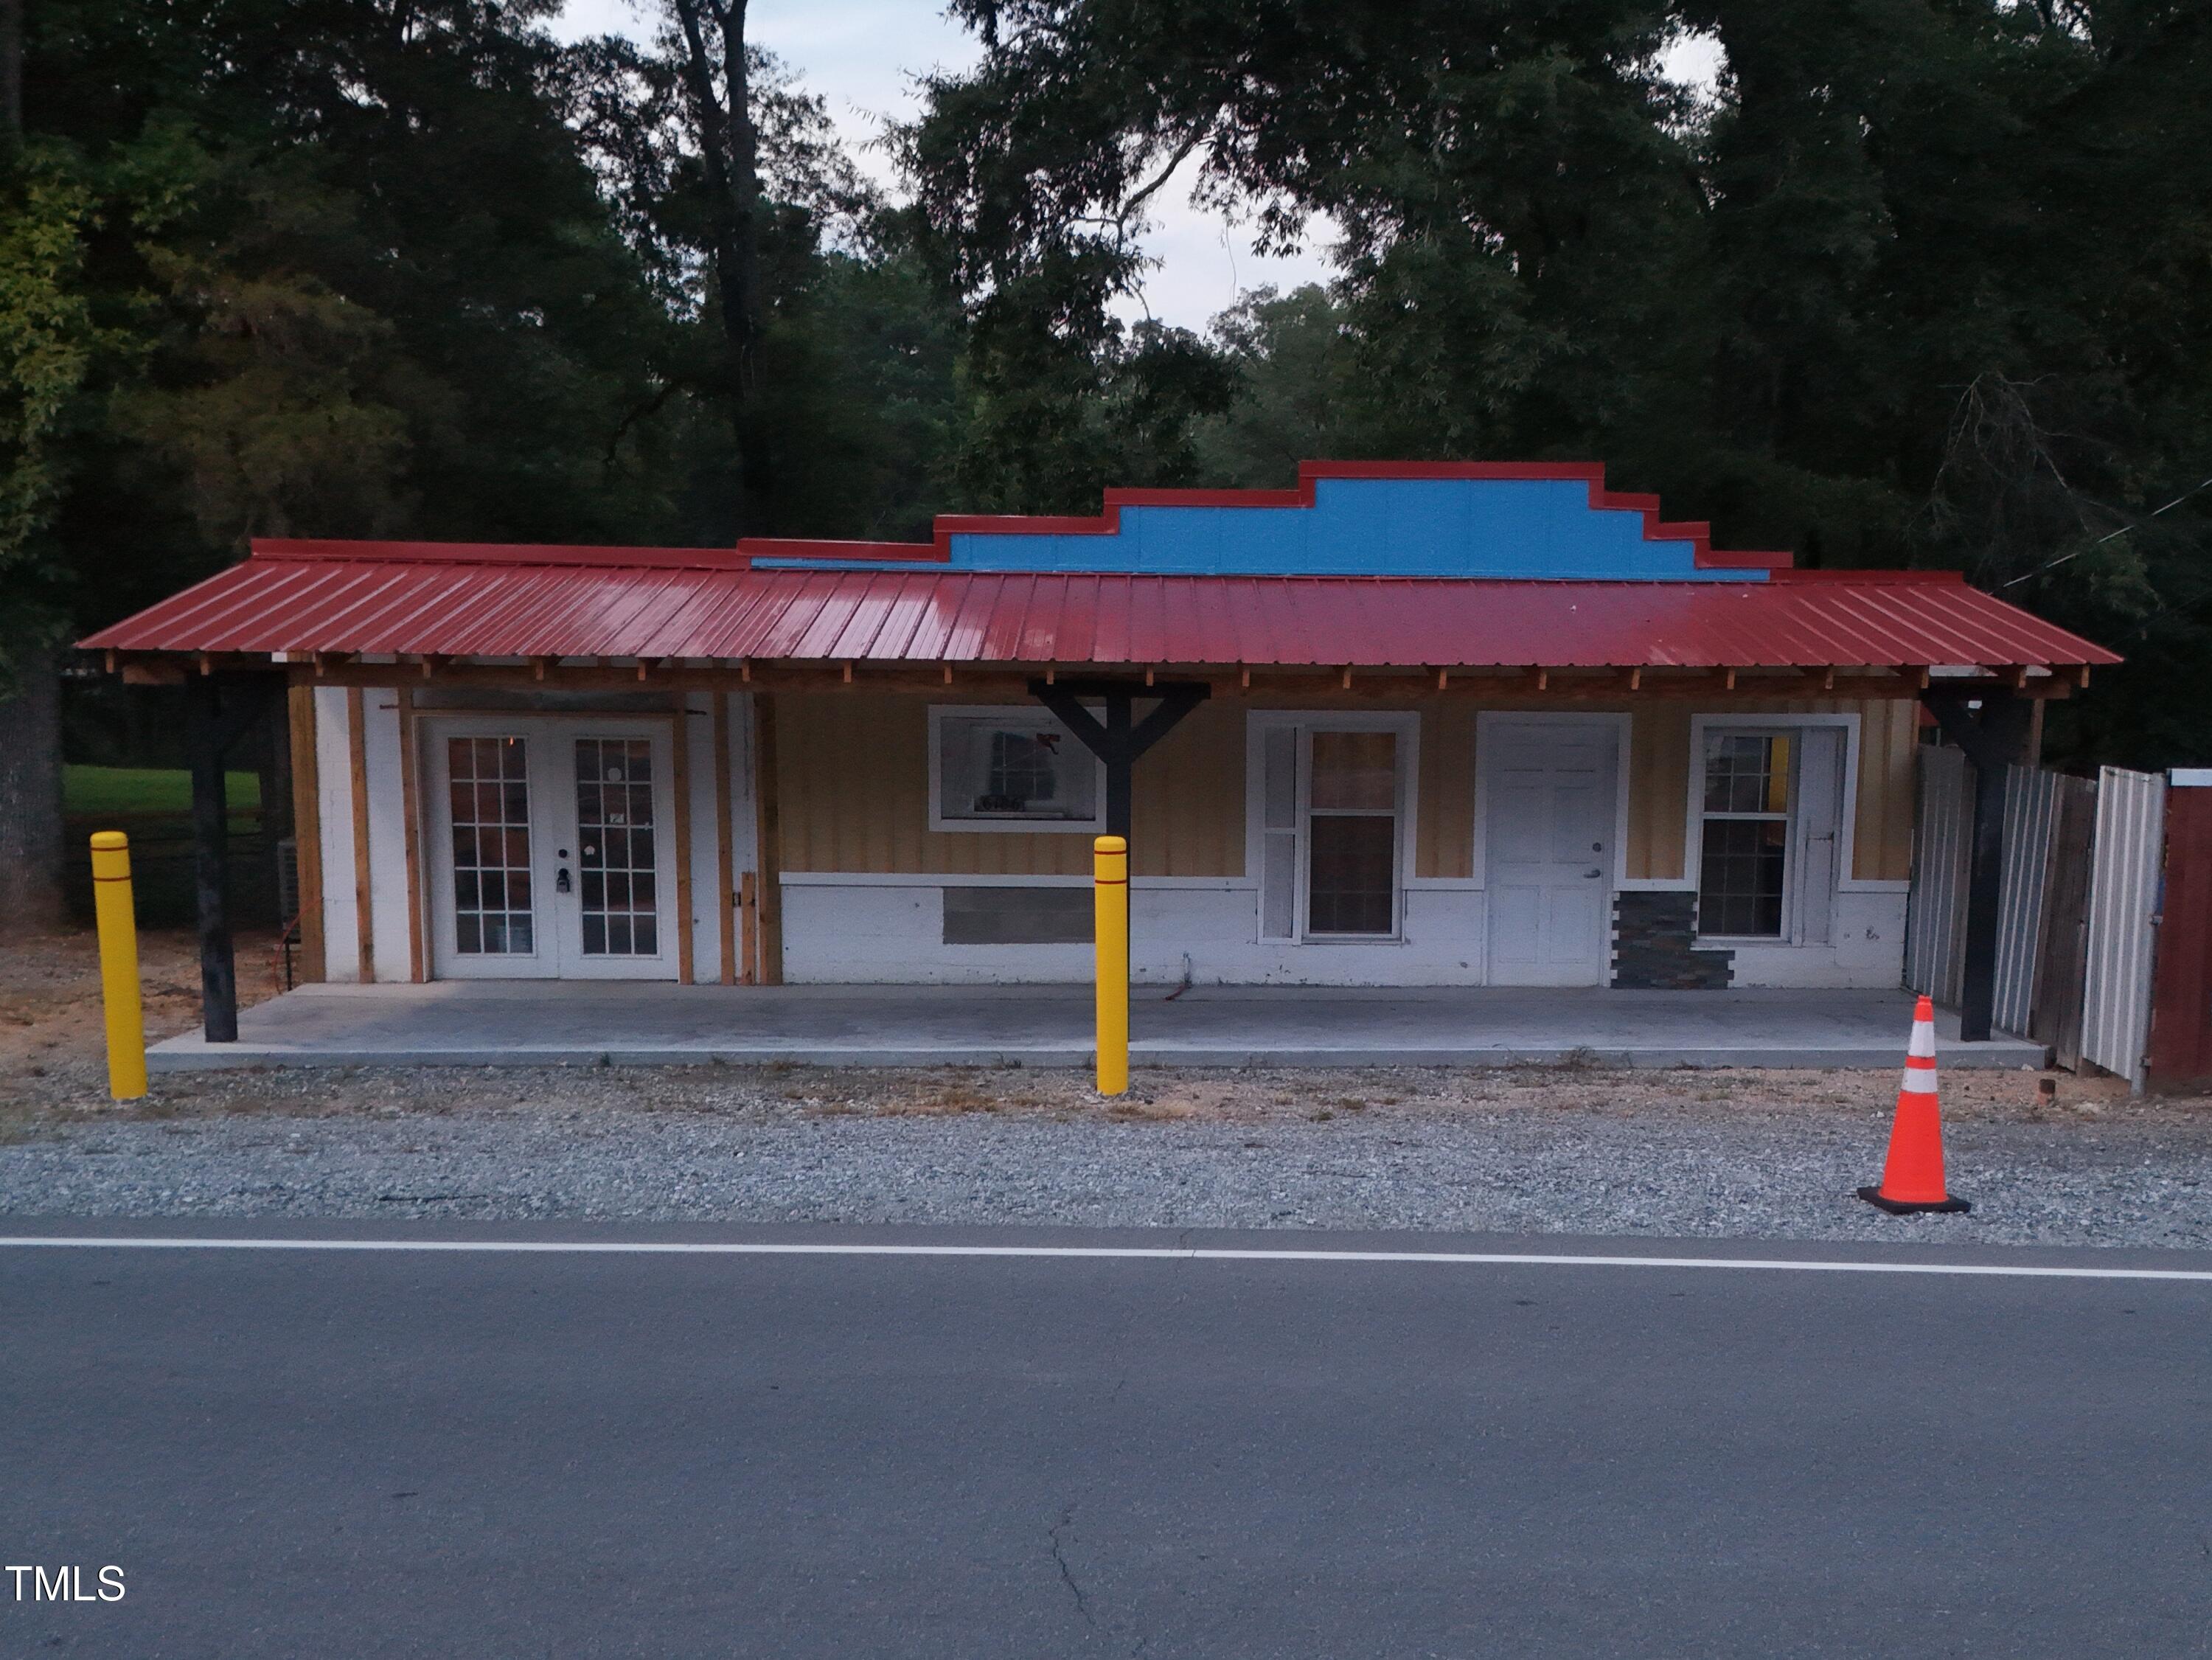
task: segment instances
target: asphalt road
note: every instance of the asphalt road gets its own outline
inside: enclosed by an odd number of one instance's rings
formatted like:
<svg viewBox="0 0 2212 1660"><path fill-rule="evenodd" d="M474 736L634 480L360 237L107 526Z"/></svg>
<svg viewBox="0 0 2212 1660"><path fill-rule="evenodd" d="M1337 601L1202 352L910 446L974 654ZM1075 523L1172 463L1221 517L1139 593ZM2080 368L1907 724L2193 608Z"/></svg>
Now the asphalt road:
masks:
<svg viewBox="0 0 2212 1660"><path fill-rule="evenodd" d="M0 1548L5 1564L123 1568L121 1602L17 1602L0 1574L0 1653L147 1657L718 1655L997 1657L2187 1655L2212 1652L2212 1283L1575 1265L999 1257L246 1251L0 1247ZM1925 1250L1270 1235L1208 1236L1206 1243L1932 1262ZM445 1238L1070 1242L1055 1234L564 1227ZM2046 1251L1976 1255L1983 1263L2209 1268L2202 1256ZM328 1225L293 1237L372 1237Z"/></svg>

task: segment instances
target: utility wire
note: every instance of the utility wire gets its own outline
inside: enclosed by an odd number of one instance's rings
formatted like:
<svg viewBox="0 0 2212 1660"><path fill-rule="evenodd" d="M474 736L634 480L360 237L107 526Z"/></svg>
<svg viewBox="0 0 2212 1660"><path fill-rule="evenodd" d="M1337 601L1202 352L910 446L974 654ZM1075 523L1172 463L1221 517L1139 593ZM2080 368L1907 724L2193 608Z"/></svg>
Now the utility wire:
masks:
<svg viewBox="0 0 2212 1660"><path fill-rule="evenodd" d="M2000 591L2027 581L2078 556L2087 549L2076 549L2028 572L2000 584ZM2156 517L2212 486L2212 477L2208 477L2145 516L2146 520ZM2130 524L2120 527L2088 544L2093 549L2128 533L2137 526Z"/></svg>

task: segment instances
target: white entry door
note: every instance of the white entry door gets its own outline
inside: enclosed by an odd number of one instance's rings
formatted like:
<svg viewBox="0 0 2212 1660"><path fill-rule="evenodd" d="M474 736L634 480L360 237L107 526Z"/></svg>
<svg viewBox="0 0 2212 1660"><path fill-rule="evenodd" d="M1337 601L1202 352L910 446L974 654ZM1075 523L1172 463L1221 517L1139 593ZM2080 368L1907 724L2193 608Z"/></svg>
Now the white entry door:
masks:
<svg viewBox="0 0 2212 1660"><path fill-rule="evenodd" d="M441 977L676 978L678 970L669 723L662 721L479 716L426 719L421 731L427 783L434 972Z"/></svg>
<svg viewBox="0 0 2212 1660"><path fill-rule="evenodd" d="M1565 717L1553 720L1485 722L1480 739L1491 984L1602 985L1608 971L1620 740L1618 723L1607 718Z"/></svg>

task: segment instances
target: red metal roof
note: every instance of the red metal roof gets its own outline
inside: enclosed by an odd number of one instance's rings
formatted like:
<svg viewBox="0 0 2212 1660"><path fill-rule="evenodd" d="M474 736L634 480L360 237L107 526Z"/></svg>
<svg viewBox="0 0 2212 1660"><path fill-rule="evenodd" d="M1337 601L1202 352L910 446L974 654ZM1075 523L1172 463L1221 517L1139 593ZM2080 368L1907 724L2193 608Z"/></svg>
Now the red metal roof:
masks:
<svg viewBox="0 0 2212 1660"><path fill-rule="evenodd" d="M81 643L115 651L959 663L1613 667L2073 666L2118 662L2116 655L1942 573L1784 573L1755 582L1495 581L1407 577L1202 576L994 573L922 568L891 572L758 570L716 550L497 548L272 544L243 562Z"/></svg>

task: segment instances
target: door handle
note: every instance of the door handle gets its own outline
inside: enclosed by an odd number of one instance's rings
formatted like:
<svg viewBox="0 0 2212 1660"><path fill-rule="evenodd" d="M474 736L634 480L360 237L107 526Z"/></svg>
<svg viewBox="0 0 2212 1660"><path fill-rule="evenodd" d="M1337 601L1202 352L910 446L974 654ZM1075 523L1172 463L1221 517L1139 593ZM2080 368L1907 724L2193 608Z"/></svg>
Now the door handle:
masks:
<svg viewBox="0 0 2212 1660"><path fill-rule="evenodd" d="M556 893L566 894L571 892L571 879L569 871L565 867L561 867L556 871Z"/></svg>
<svg viewBox="0 0 2212 1660"><path fill-rule="evenodd" d="M1603 873L1601 867L1595 867L1586 872L1586 878L1594 879L1601 877Z"/></svg>

